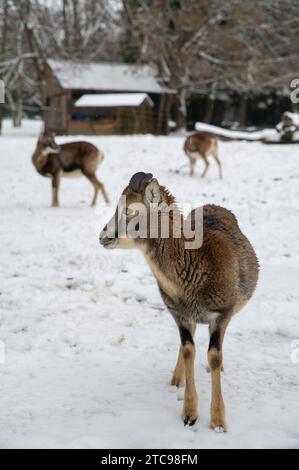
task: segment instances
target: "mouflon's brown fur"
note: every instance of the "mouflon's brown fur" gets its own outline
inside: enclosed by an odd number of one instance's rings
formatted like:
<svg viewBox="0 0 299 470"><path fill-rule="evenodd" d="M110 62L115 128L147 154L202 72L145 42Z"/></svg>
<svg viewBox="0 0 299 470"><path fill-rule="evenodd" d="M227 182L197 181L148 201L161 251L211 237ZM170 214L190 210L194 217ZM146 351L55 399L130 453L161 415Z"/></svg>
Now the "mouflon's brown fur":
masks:
<svg viewBox="0 0 299 470"><path fill-rule="evenodd" d="M52 135L43 134L39 138L32 159L33 164L38 172L43 176L52 178L52 206L56 208L59 204L58 199L58 192L61 177L76 177L84 176L90 181L94 188L95 192L91 205L95 205L99 189L101 192L106 202L110 202L106 192L104 184L97 179L96 172L97 168L103 160L104 156L100 150L92 144L88 142L73 142L57 145Z"/></svg>
<svg viewBox="0 0 299 470"><path fill-rule="evenodd" d="M186 138L184 145L184 149L185 153L189 159L190 165L190 175L192 176L194 173L194 168L197 160L202 159L205 164L205 168L201 176L203 177L206 175L209 165L208 156L211 155L213 156L218 166L219 170L219 177L222 178L222 169L218 154L218 145L219 139L217 136L207 132L201 131L197 131Z"/></svg>
<svg viewBox="0 0 299 470"><path fill-rule="evenodd" d="M184 424L194 424L198 416L197 394L194 377L194 361L195 353L194 336L197 323L209 325L210 339L208 353L208 361L211 372L212 386L211 417L211 428L222 431L226 430L225 410L221 390L221 380L220 373L223 367L222 346L225 331L231 319L250 299L256 287L258 276L258 261L252 246L240 229L236 217L228 210L216 205L203 205L203 241L199 248L186 249L184 231L179 238L173 237L171 230L168 238L159 236L151 238L148 231L146 236L142 238L119 237L117 231L109 229L110 223L105 227L100 235L100 243L107 248L136 248L142 251L157 281L163 300L178 326L181 340L179 355L172 379L172 384L178 386L185 385L183 414ZM164 209L171 205L173 209L169 218L170 228L175 219L174 215L183 218L173 196L150 175L141 172L133 176L134 185L128 184L123 193L126 197L125 206L119 206L114 217L121 216L127 225L138 215L134 208L134 204L141 203L145 205L147 219L151 212L161 206L160 218ZM194 221L194 210L190 217Z"/></svg>

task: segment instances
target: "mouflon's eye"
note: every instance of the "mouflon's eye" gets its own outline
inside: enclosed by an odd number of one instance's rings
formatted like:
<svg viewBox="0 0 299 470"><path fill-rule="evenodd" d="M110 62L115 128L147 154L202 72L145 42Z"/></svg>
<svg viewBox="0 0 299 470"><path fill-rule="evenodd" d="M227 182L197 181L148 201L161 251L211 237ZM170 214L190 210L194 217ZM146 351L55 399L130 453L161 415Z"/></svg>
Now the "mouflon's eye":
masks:
<svg viewBox="0 0 299 470"><path fill-rule="evenodd" d="M127 207L123 209L123 214L127 216L132 214L134 211L131 209Z"/></svg>

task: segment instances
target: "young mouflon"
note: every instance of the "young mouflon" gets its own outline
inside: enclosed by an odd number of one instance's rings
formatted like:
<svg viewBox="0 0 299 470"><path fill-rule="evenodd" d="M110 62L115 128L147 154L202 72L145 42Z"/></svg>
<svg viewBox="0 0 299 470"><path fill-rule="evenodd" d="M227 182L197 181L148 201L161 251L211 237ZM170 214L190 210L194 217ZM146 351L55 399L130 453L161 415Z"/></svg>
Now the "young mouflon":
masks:
<svg viewBox="0 0 299 470"><path fill-rule="evenodd" d="M61 177L77 177L84 176L90 181L94 188L94 196L91 205L95 205L97 199L98 191L100 190L106 203L110 202L104 184L97 179L96 170L103 160L104 156L100 150L92 144L88 142L73 142L57 145L53 135L45 134L41 134L38 140L35 151L32 156L32 162L38 172L43 176L52 178L52 207L59 207L58 194Z"/></svg>
<svg viewBox="0 0 299 470"><path fill-rule="evenodd" d="M258 261L253 248L240 229L236 217L228 210L216 205L205 205L198 211L202 213L201 225L202 237L200 246L186 248L186 237L182 228L179 234L177 220L186 220L176 204L175 199L165 187L161 186L151 174L141 172L134 174L123 193L114 215L100 234L100 244L106 248L136 248L141 250L155 277L163 300L178 326L181 343L177 362L172 378L172 385L185 387L183 413L184 424L193 425L198 417L198 403L194 375L195 346L193 342L197 323L209 325L209 335L208 362L211 373L212 389L211 412L211 427L219 432L227 431L225 409L221 391L221 371L223 367L222 345L226 329L233 315L240 311L252 296L258 280ZM153 235L150 225L151 218L158 221L158 231ZM141 225L147 227L141 236L135 231L123 229L131 227L141 229ZM193 227L197 208L188 215ZM162 225L165 221L169 228L167 236L163 235Z"/></svg>
<svg viewBox="0 0 299 470"><path fill-rule="evenodd" d="M204 161L205 167L201 177L205 176L208 170L210 164L208 159L209 155L212 155L216 162L218 166L219 170L219 177L222 178L222 168L218 153L218 146L219 138L215 135L208 132L200 131L196 131L186 138L184 145L184 151L186 155L189 159L190 167L190 175L193 176L196 162L200 159Z"/></svg>

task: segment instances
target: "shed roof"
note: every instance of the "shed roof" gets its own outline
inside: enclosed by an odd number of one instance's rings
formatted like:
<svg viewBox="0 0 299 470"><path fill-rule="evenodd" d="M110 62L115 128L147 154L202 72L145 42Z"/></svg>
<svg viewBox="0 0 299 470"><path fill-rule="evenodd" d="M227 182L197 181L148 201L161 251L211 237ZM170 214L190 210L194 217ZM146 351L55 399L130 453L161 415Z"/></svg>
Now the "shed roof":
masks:
<svg viewBox="0 0 299 470"><path fill-rule="evenodd" d="M49 59L48 64L62 87L66 89L78 90L117 91L137 91L149 93L175 93L175 91L170 89L159 83L156 77L155 69L147 65L137 65L118 63L96 63Z"/></svg>
<svg viewBox="0 0 299 470"><path fill-rule="evenodd" d="M146 100L153 107L153 103L150 97L145 93L116 93L114 94L86 94L82 96L76 101L75 106L78 107L138 107L142 105Z"/></svg>

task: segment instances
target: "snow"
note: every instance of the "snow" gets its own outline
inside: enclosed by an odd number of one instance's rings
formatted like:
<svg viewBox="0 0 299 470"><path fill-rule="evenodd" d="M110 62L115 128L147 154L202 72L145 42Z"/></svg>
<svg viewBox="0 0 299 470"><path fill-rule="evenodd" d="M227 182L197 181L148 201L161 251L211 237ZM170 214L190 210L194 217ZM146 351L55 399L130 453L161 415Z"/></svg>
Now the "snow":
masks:
<svg viewBox="0 0 299 470"><path fill-rule="evenodd" d="M24 128L16 131L5 120L3 134L0 138L1 160L1 195L0 336L1 410L0 447L101 448L295 448L299 446L299 353L293 348L299 337L299 294L298 290L299 258L298 196L299 190L298 145L264 145L258 142L220 142L220 154L224 170L224 181L219 180L216 165L212 162L206 179L200 179L201 163L197 164L196 175L190 179L187 167L176 173L176 169L187 162L182 150L183 137L123 136L87 137L105 152L105 160L98 172L99 178L105 182L113 203L109 208L100 202L95 210L88 206L93 190L87 180L64 180L61 189L61 209L50 209L50 181L37 174L29 161L42 123L26 122ZM140 170L152 173L173 192L181 203L218 203L234 211L243 230L255 246L261 265L260 281L254 298L233 320L227 331L224 347L225 371L222 378L229 428L228 434L217 434L209 428L210 376L206 371L208 337L207 326L199 326L197 334L196 379L199 395L200 419L193 428L184 428L181 417L183 391L169 385L177 354L179 339L175 324L163 304L155 281L141 254L133 251L106 251L98 244L98 234L111 215L117 198L133 172ZM60 137L59 142L73 139Z"/></svg>
<svg viewBox="0 0 299 470"><path fill-rule="evenodd" d="M195 126L197 131L205 131L213 133L217 135L233 139L252 141L262 141L260 140L275 142L280 142L280 134L274 129L265 129L257 131L250 132L244 131L238 131L225 129L220 127L200 122L197 122ZM299 132L294 132L294 140L299 140Z"/></svg>
<svg viewBox="0 0 299 470"><path fill-rule="evenodd" d="M146 99L150 105L153 106L153 103L151 99L147 94L143 93L127 93L123 94L120 93L116 94L88 94L84 95L77 100L75 104L76 107L137 107L142 105Z"/></svg>
<svg viewBox="0 0 299 470"><path fill-rule="evenodd" d="M296 130L299 126L299 114L296 113L286 112L285 111L284 116L285 116L291 119L292 119L293 125L292 125L288 127L288 131L294 132L296 135L298 139L299 137L299 132L295 132L296 131ZM284 128L284 124L281 120L276 127L277 131L281 132Z"/></svg>
<svg viewBox="0 0 299 470"><path fill-rule="evenodd" d="M277 132L272 129L267 129L260 131L251 132L241 131L230 130L226 129L216 126L199 122L197 122L195 126L197 131L204 131L211 132L224 137L235 139L242 139L255 141L264 138L270 137L277 136Z"/></svg>
<svg viewBox="0 0 299 470"><path fill-rule="evenodd" d="M299 126L299 113L285 112L284 115L292 119L295 125L298 126Z"/></svg>
<svg viewBox="0 0 299 470"><path fill-rule="evenodd" d="M173 91L162 86L158 83L155 70L151 67L147 65L135 65L119 63L97 63L77 62L49 59L48 63L62 87L68 89L119 91L130 91L135 92L139 91L149 93L167 93Z"/></svg>

